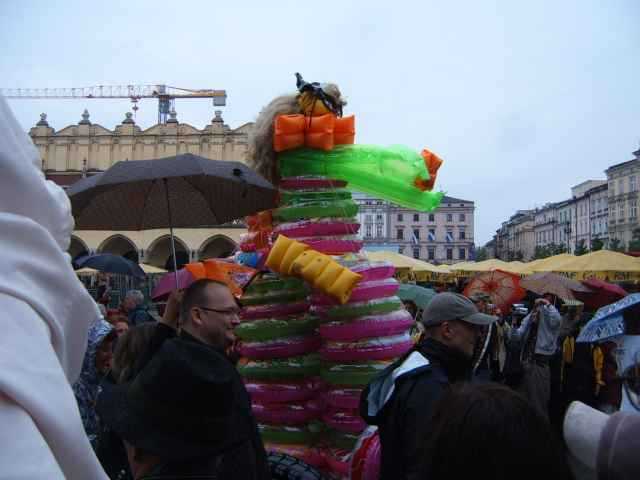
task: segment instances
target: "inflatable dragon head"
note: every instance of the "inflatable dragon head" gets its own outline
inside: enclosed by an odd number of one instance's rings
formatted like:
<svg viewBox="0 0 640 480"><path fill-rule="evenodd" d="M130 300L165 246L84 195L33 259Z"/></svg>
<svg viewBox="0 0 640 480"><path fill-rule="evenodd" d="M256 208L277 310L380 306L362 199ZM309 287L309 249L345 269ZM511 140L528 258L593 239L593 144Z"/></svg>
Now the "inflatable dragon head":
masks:
<svg viewBox="0 0 640 480"><path fill-rule="evenodd" d="M273 139L275 118L280 115L303 114L307 116L317 116L332 112L337 116L342 116L342 111L346 103L337 85L330 83L323 84L316 82L306 82L300 74L296 73L296 84L298 92L294 94L284 95L275 98L261 111L256 120L253 133L249 141L249 150L247 160L248 165L271 182L276 182L279 176L277 167L276 154L273 148Z"/></svg>

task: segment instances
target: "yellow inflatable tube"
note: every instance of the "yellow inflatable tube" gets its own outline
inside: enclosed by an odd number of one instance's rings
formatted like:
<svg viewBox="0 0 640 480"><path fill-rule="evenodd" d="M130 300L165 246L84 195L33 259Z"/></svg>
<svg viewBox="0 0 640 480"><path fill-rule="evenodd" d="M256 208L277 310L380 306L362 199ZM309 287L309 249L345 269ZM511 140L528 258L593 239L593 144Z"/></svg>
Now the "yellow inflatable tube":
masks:
<svg viewBox="0 0 640 480"><path fill-rule="evenodd" d="M279 235L266 260L266 266L282 276L294 276L301 277L315 288L335 298L342 304L348 301L355 286L361 280L362 276L351 271L334 260L329 256L313 250L308 246L300 242L290 239L283 235Z"/></svg>

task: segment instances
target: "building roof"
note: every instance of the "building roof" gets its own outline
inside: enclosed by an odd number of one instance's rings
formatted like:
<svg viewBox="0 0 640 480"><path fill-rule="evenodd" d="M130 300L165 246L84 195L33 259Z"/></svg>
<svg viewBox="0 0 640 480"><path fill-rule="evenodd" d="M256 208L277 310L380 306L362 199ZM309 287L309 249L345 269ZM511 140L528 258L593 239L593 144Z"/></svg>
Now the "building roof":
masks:
<svg viewBox="0 0 640 480"><path fill-rule="evenodd" d="M610 171L628 166L633 163L639 161L638 157L637 159L634 159L617 164L611 166L606 169L605 172L606 173Z"/></svg>
<svg viewBox="0 0 640 480"><path fill-rule="evenodd" d="M447 196L445 195L442 199L441 203L474 203L473 201L465 200L453 197Z"/></svg>

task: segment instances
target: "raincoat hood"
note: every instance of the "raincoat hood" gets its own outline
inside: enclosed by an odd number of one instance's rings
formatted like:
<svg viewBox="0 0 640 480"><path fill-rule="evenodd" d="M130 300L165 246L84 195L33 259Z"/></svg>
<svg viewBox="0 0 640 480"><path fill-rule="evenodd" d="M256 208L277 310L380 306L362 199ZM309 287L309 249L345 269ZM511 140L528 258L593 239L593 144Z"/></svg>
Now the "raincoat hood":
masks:
<svg viewBox="0 0 640 480"><path fill-rule="evenodd" d="M6 478L106 478L86 439L71 386L78 377L86 349L88 327L100 318L97 306L76 276L66 253L73 227L69 200L63 190L51 182L46 181L40 169L40 155L11 112L4 98L0 97L0 233L0 310L3 335L12 341L3 343L0 357L0 425L21 442L4 442L0 451L0 464Z"/></svg>
<svg viewBox="0 0 640 480"><path fill-rule="evenodd" d="M73 388L75 394L85 430L89 439L93 444L96 441L98 432L98 421L95 409L96 400L102 375L97 371L96 364L96 355L97 351L105 339L114 329L112 325L104 320L100 320L98 323L94 324L89 331L88 338L88 345L79 379L74 383Z"/></svg>

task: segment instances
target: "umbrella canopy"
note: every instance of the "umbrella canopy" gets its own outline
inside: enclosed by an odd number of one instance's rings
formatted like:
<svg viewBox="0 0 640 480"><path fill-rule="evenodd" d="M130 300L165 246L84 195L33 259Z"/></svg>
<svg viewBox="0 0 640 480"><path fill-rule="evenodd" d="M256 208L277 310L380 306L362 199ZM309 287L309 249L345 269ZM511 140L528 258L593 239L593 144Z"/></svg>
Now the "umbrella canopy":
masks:
<svg viewBox="0 0 640 480"><path fill-rule="evenodd" d="M591 278L581 282L591 290L591 294L576 293L576 297L584 302L587 308L591 310L594 310L613 303L627 296L629 294L622 287L595 278Z"/></svg>
<svg viewBox="0 0 640 480"><path fill-rule="evenodd" d="M155 301L162 301L166 300L171 292L176 289L176 279L174 273L169 273L162 276L151 293L151 298ZM183 268L177 271L177 289L179 290L186 289L195 279L189 270Z"/></svg>
<svg viewBox="0 0 640 480"><path fill-rule="evenodd" d="M582 292L587 293L591 290L584 286L579 282L557 274L549 272L544 272L531 275L519 282L522 287L539 295L550 293L564 300L575 299L574 292Z"/></svg>
<svg viewBox="0 0 640 480"><path fill-rule="evenodd" d="M627 296L621 300L598 310L594 316L584 327L577 338L577 342L594 342L603 341L625 333L624 315L623 314L625 310L640 305L640 293L635 293Z"/></svg>
<svg viewBox="0 0 640 480"><path fill-rule="evenodd" d="M530 269L535 272L543 272L556 271L554 269L567 262L578 257L565 253L560 254L530 262Z"/></svg>
<svg viewBox="0 0 640 480"><path fill-rule="evenodd" d="M424 309L429 304L431 300L436 294L435 290L411 284L401 284L398 291L397 296L403 301L411 301L415 303L418 308Z"/></svg>
<svg viewBox="0 0 640 480"><path fill-rule="evenodd" d="M592 277L598 278L604 280L621 280L640 279L640 260L636 258L621 253L604 250L594 252L574 258L568 261L552 267L552 271L564 273L578 280L586 279Z"/></svg>
<svg viewBox="0 0 640 480"><path fill-rule="evenodd" d="M89 255L78 258L74 262L77 268L82 269L88 267L103 272L128 275L143 279L146 277L145 273L138 264L121 256L106 253L104 254Z"/></svg>
<svg viewBox="0 0 640 480"><path fill-rule="evenodd" d="M520 279L519 275L499 270L495 270L490 272L480 273L471 279L465 288L464 295L470 297L476 293L484 293L489 295L493 304L494 304L503 311L509 311L512 304L520 300L525 296L526 292L520 285Z"/></svg>
<svg viewBox="0 0 640 480"><path fill-rule="evenodd" d="M276 190L271 184L240 162L213 160L189 154L153 160L131 161L121 161L102 173L76 182L68 189L77 229L105 230L142 230L156 228L199 227L217 225L263 210L276 207Z"/></svg>
<svg viewBox="0 0 640 480"><path fill-rule="evenodd" d="M397 269L412 269L415 265L414 261L410 257L391 251L370 251L366 252L367 256L370 260L379 261L385 261L390 263Z"/></svg>

